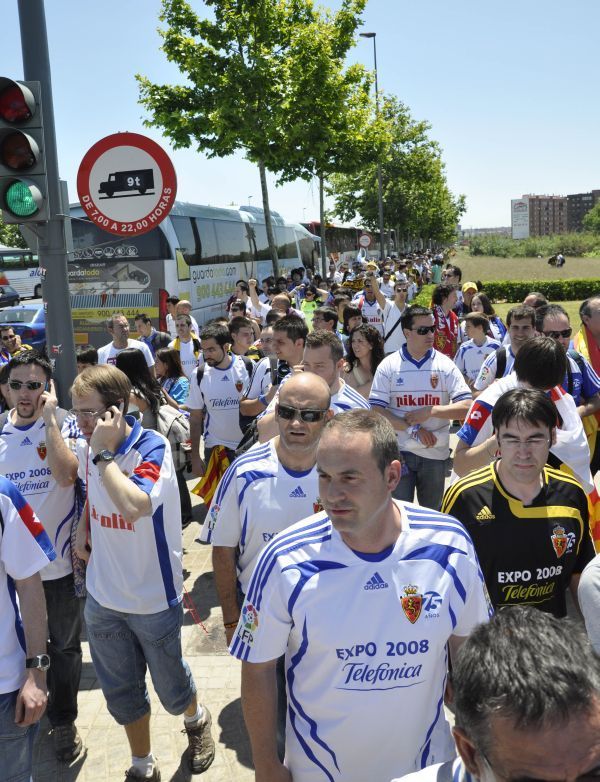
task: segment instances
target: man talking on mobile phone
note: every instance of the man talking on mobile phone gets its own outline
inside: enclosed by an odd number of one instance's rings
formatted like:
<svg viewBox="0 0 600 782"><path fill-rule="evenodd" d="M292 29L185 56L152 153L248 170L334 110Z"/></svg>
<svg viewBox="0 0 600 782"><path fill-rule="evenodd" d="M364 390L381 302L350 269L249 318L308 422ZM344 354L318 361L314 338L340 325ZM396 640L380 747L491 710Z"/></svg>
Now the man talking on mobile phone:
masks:
<svg viewBox="0 0 600 782"><path fill-rule="evenodd" d="M9 363L9 393L12 409L0 416L0 474L6 477L18 488L42 523L56 552L56 558L40 571L47 605L50 666L47 677L49 693L48 716L52 729L52 737L57 759L71 763L82 751L82 742L75 725L78 712L77 700L82 664L81 641L81 600L75 595L70 539L75 513L75 485L78 463L74 452L76 439L80 434L76 421L57 405L50 362L34 350L26 350L17 354Z"/></svg>
<svg viewBox="0 0 600 782"><path fill-rule="evenodd" d="M188 762L191 773L202 773L211 765L214 755L210 711L198 702L192 673L182 655L181 640L183 582L181 520L178 485L168 440L156 431L143 429L138 421L126 415L131 389L130 381L123 372L107 364L88 368L76 377L72 389L73 410L84 437L77 442L79 474L87 487L88 523L79 524L75 549L82 558L89 559L86 576L88 595L84 613L93 663L111 716L125 728L133 761L124 779L160 781L161 776L150 746L150 702L144 680L147 667L150 671L154 687L164 709L172 715L183 715L189 745Z"/></svg>

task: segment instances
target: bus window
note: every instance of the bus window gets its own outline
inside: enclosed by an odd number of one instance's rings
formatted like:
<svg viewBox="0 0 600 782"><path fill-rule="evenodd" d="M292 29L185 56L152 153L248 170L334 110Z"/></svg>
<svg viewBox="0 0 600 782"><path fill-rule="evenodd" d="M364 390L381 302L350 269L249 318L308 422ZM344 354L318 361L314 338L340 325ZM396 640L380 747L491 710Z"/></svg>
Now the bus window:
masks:
<svg viewBox="0 0 600 782"><path fill-rule="evenodd" d="M220 263L241 262L247 262L250 258L250 247L243 222L239 222L220 220L216 220L215 227Z"/></svg>
<svg viewBox="0 0 600 782"><path fill-rule="evenodd" d="M319 243L309 237L296 233L296 237L298 241L298 245L300 250L300 256L303 268L313 268L315 256L318 254Z"/></svg>
<svg viewBox="0 0 600 782"><path fill-rule="evenodd" d="M298 254L296 245L294 232L292 227L274 226L275 238L278 250L278 255L280 259L296 259Z"/></svg>
<svg viewBox="0 0 600 782"><path fill-rule="evenodd" d="M271 255L269 249L265 224L252 223L247 225L247 229L251 236L251 240L252 252L255 253L255 260L260 261L271 260Z"/></svg>
<svg viewBox="0 0 600 782"><path fill-rule="evenodd" d="M74 261L87 260L115 260L119 261L135 259L139 260L158 260L172 257L166 237L160 228L155 228L143 235L130 237L118 237L104 231L94 223L86 219L76 218L71 221L73 237L74 253L73 257Z"/></svg>
<svg viewBox="0 0 600 782"><path fill-rule="evenodd" d="M188 265L196 265L200 263L200 251L197 237L197 233L194 229L191 217L172 216L171 219L178 243L178 247Z"/></svg>
<svg viewBox="0 0 600 782"><path fill-rule="evenodd" d="M219 260L215 229L215 221L210 219L196 218L195 223L199 234L200 258L196 263L207 264L218 264Z"/></svg>

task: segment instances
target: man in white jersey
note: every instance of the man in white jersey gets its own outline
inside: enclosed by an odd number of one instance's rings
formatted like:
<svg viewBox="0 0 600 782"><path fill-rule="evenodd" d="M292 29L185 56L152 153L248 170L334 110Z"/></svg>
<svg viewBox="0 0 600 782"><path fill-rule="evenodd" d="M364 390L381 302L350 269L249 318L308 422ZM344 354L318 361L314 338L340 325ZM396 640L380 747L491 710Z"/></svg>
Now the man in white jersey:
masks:
<svg viewBox="0 0 600 782"><path fill-rule="evenodd" d="M112 341L98 349L98 364L106 364L115 365L117 355L127 348L136 348L142 351L147 364L154 375L154 358L148 346L139 340L129 339L130 328L128 320L124 314L120 313L115 313L106 322L106 328L112 337Z"/></svg>
<svg viewBox="0 0 600 782"><path fill-rule="evenodd" d="M573 397L560 387L566 373L567 357L563 346L551 337L539 336L527 341L520 349L515 361L514 370L509 376L502 378L481 393L470 407L462 427L457 433L458 443L454 456L454 470L457 476L465 476L472 471L490 464L496 458L497 444L492 423L492 411L496 402L505 392L518 387L529 387L547 392L556 406L561 419L556 429L556 437L550 447L549 465L556 467L566 464L588 493L592 491L593 485L590 469L590 452L584 429Z"/></svg>
<svg viewBox="0 0 600 782"><path fill-rule="evenodd" d="M192 320L188 314L177 315L175 323L177 332L177 337L169 343L169 347L178 351L180 359L185 376L190 380L198 364L201 348L200 340L192 332Z"/></svg>
<svg viewBox="0 0 600 782"><path fill-rule="evenodd" d="M368 272L362 292L358 294L353 298L352 303L359 308L363 316L368 324L375 327L383 337L383 313L381 308L376 299L374 287L372 283L374 276L374 272Z"/></svg>
<svg viewBox="0 0 600 782"><path fill-rule="evenodd" d="M303 371L313 373L324 379L328 386L331 394L331 401L330 405L334 415L347 410L360 408L369 409L370 405L365 398L343 380L340 375L344 364L342 343L338 337L331 332L316 330L307 335L302 365ZM275 407L279 397L275 396L269 405L264 416L259 419L258 428L261 442L265 442L277 435L277 419Z"/></svg>
<svg viewBox="0 0 600 782"><path fill-rule="evenodd" d="M434 317L430 309L415 305L406 310L401 320L406 342L401 350L386 357L376 370L369 399L371 406L380 411L389 420L396 431L403 460L403 477L394 494L395 498L412 501L416 492L420 505L438 510L443 496L447 460L449 456L449 435L450 421L464 418L472 399L472 395L461 374L451 359L433 348L435 326Z"/></svg>
<svg viewBox="0 0 600 782"><path fill-rule="evenodd" d="M150 702L144 681L146 668L150 669L154 687L165 710L174 715L184 715L184 727L188 737L190 772L200 773L210 766L214 757L210 712L198 703L192 673L182 656L181 643L183 577L180 503L177 481L168 440L157 432L143 429L138 421L126 414L132 384L116 367L102 366L88 368L76 377L71 390L74 408L84 438L78 441L79 473L87 488L88 521L78 526L76 546L79 555L89 559L86 574L87 595L85 617L92 660L112 718L125 727L133 762L125 777L128 782L144 780L160 781L160 772L150 749Z"/></svg>
<svg viewBox="0 0 600 782"><path fill-rule="evenodd" d="M75 725L78 712L77 700L82 664L80 638L82 625L81 612L82 605L75 593L70 538L76 511L75 485L78 463L74 452L79 430L74 419L58 408L51 378L50 362L35 351L23 351L10 361L9 368L9 391L12 409L0 417L0 473L16 485L43 524L57 555L53 562L41 571L48 615L50 669L48 676L49 701L48 712L55 752L59 760L71 763L80 753L83 746Z"/></svg>
<svg viewBox="0 0 600 782"><path fill-rule="evenodd" d="M481 392L497 379L507 376L512 370L516 354L525 342L536 336L536 313L533 308L525 305L518 305L508 311L507 320L509 344L503 346L490 354L483 364L473 386L476 392Z"/></svg>
<svg viewBox="0 0 600 782"><path fill-rule="evenodd" d="M231 648L232 654L242 660L242 704L253 751L257 781L315 782L327 779L336 782L388 782L391 778L452 757L455 751L442 706L447 672L447 644L453 654L476 625L487 620L489 608L478 562L469 536L454 518L391 499L401 473L397 440L390 423L374 411L354 410L332 417L323 431L317 453L320 498L325 511L302 521L276 536L261 554L251 580ZM289 709L288 713L285 766L277 758L274 736L275 660L285 652ZM402 714L401 741L383 740Z"/></svg>
<svg viewBox="0 0 600 782"><path fill-rule="evenodd" d="M199 326L196 320L192 314L192 307L191 303L187 300L180 300L176 306L176 310L175 321L181 315L185 315L189 316L191 322L192 332L195 335L199 335L200 331Z"/></svg>
<svg viewBox="0 0 600 782"><path fill-rule="evenodd" d="M292 377L283 387L276 408L279 435L264 445L258 443L228 468L217 490L199 539L213 544L213 566L217 591L223 614L227 642L230 643L240 615L239 592L245 595L258 555L275 534L315 512L318 504L318 487L315 467L317 444L324 425L331 416L329 389L325 381L311 373L301 373Z"/></svg>
<svg viewBox="0 0 600 782"><path fill-rule="evenodd" d="M487 316L479 313L471 312L465 316L463 324L466 340L461 343L454 358L454 362L462 374L470 389L473 389L475 381L487 356L496 351L500 346L499 342L488 337L489 323Z"/></svg>
<svg viewBox="0 0 600 782"><path fill-rule="evenodd" d="M502 780L594 780L600 765L600 660L580 626L568 620L556 618L532 607L506 607L485 624L477 628L462 646L453 669L455 724L453 732L459 756L455 761L428 767L419 772L393 780L399 782L498 782Z"/></svg>
<svg viewBox="0 0 600 782"><path fill-rule="evenodd" d="M243 389L248 383L250 375L245 362L245 357L234 356L229 352L230 336L227 326L213 324L203 327L200 336L205 362L204 366L195 370L191 378L187 406L190 411L190 429L192 469L196 475L203 475L205 466L201 459L199 449L201 436L204 435L204 451L206 464L208 464L213 448L218 445L225 447L231 462L234 456L234 452L242 437L239 418L239 401Z"/></svg>
<svg viewBox="0 0 600 782"><path fill-rule="evenodd" d="M11 482L0 476L0 743L1 779L29 782L32 771L34 741L47 701L46 671L49 665L49 658L46 653L47 631L44 594L39 573L56 556L50 541L36 515L21 494Z"/></svg>
<svg viewBox="0 0 600 782"><path fill-rule="evenodd" d="M386 355L399 350L406 341L402 328L401 319L407 306L408 282L405 274L397 273L393 289L393 301L385 297L374 276L371 281L377 302L382 312L384 349Z"/></svg>

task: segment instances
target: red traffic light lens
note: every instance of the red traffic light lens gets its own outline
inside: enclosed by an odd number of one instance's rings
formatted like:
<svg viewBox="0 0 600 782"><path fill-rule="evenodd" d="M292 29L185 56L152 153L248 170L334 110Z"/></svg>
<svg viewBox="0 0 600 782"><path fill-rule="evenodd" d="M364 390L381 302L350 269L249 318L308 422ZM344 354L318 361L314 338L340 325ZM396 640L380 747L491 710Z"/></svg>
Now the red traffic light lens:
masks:
<svg viewBox="0 0 600 782"><path fill-rule="evenodd" d="M25 133L18 131L14 131L5 136L0 142L0 162L4 165L16 171L21 171L33 168L39 157L39 149L33 139Z"/></svg>
<svg viewBox="0 0 600 782"><path fill-rule="evenodd" d="M0 116L5 122L18 123L29 120L32 116L32 112L22 91L18 85L10 85L0 92Z"/></svg>

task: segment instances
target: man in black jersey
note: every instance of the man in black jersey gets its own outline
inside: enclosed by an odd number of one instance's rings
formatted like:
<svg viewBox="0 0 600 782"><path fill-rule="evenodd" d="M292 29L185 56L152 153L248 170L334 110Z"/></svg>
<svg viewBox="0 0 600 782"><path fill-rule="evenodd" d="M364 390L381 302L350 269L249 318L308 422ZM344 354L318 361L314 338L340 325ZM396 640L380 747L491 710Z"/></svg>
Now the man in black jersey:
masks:
<svg viewBox="0 0 600 782"><path fill-rule="evenodd" d="M492 602L497 609L507 605L533 605L558 617L566 615L565 590L570 586L575 599L580 575L584 567L595 556L589 529L587 496L576 479L547 465L549 449L554 440L558 413L554 403L541 391L528 388L517 388L504 393L493 406L492 421L500 457L491 464L470 473L448 489L443 500L442 512L451 514L465 525L473 540Z"/></svg>

